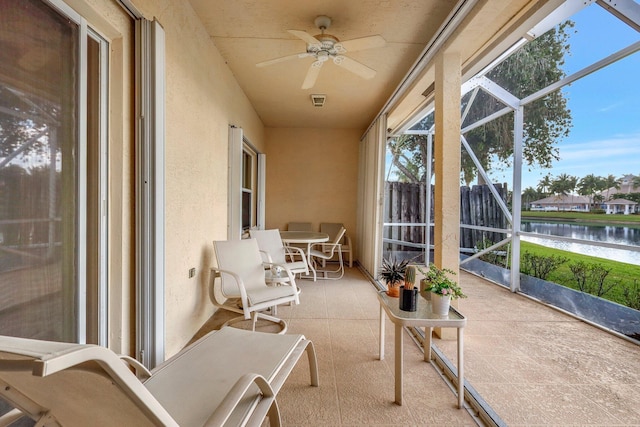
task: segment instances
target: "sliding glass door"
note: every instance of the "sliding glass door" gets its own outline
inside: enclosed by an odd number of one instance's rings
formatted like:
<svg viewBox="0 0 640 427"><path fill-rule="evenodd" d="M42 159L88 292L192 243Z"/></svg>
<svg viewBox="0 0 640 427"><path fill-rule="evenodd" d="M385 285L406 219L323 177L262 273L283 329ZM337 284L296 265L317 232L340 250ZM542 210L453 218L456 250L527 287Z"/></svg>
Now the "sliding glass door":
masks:
<svg viewBox="0 0 640 427"><path fill-rule="evenodd" d="M104 257L100 256L104 243L104 150L105 116L106 42L95 34L90 34L83 20L62 3L36 0L4 0L0 5L0 334L62 341L99 342L104 340L104 326L99 320L100 305L104 305L103 286Z"/></svg>

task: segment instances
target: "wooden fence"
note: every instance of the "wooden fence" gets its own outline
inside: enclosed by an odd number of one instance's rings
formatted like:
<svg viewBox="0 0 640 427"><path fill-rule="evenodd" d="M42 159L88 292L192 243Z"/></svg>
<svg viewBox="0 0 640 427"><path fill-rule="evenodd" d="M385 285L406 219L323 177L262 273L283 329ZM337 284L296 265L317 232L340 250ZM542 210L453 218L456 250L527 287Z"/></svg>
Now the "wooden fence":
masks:
<svg viewBox="0 0 640 427"><path fill-rule="evenodd" d="M425 227L414 224L426 224L426 183L385 182L385 200L384 223L404 223L413 225L393 226L385 227L384 238L395 242L400 241L411 243L407 245L393 244L395 250L421 250L420 246L425 244ZM460 218L461 224L497 228L506 228L507 222L503 213L487 185L477 185L472 187L460 186ZM490 232L461 228L460 243L462 248L473 248L482 244L485 239L495 243L501 240L505 237L504 233ZM507 185L493 184L504 201L507 196ZM430 195L432 203L429 218L432 223L434 217L433 186L430 187ZM433 235L429 244L433 244Z"/></svg>

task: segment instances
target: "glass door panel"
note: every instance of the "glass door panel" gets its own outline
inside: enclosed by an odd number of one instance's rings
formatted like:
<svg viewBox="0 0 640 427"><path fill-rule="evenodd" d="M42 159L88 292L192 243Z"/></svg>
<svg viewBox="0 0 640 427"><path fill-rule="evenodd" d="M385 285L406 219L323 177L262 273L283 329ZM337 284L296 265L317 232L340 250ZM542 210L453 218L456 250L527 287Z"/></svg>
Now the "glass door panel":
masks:
<svg viewBox="0 0 640 427"><path fill-rule="evenodd" d="M63 341L77 341L78 273L78 172L79 26L41 1L5 0L0 5L0 334Z"/></svg>

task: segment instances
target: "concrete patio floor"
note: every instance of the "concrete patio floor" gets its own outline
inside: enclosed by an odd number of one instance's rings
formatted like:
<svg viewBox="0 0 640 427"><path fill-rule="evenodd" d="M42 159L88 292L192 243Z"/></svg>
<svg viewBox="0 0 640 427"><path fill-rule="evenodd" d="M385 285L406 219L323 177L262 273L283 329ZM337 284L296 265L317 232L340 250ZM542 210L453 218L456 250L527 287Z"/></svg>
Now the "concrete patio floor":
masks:
<svg viewBox="0 0 640 427"><path fill-rule="evenodd" d="M461 273L461 284L469 298L460 300L459 310L469 319L465 331L465 378L499 417L498 422L510 426L557 425L580 425L623 426L640 425L640 347L583 322L467 273ZM387 319L384 361L378 360L378 325L379 307L374 287L358 269L352 267L341 281L297 281L302 290L300 306L278 307L278 315L288 321L290 333L301 333L313 341L317 352L320 375L320 388L309 387L307 360L301 360L277 396L284 426L402 426L483 425L471 408L457 409L457 397L434 365L424 362L421 349L410 339L405 339L404 372L404 406L394 404L394 379L393 326ZM435 338L434 343L455 365L456 340ZM228 317L217 312L194 338L218 327Z"/></svg>

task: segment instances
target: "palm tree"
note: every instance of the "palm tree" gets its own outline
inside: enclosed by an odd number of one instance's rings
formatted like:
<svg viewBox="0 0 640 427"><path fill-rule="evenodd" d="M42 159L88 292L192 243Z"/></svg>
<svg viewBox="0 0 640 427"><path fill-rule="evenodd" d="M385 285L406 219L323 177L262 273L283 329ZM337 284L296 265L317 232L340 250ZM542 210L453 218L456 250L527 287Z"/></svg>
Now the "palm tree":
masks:
<svg viewBox="0 0 640 427"><path fill-rule="evenodd" d="M605 200L610 200L610 194L611 190L615 189L616 190L620 189L620 179L616 178L615 177L615 176L610 174L604 179L603 186L605 190L606 188L606 196Z"/></svg>
<svg viewBox="0 0 640 427"><path fill-rule="evenodd" d="M634 175L632 180L633 192L636 192L636 188L640 187L640 174L638 175Z"/></svg>
<svg viewBox="0 0 640 427"><path fill-rule="evenodd" d="M531 187L528 187L523 191L522 196L523 207L528 210L530 207L530 203L540 198L540 193L535 189Z"/></svg>
<svg viewBox="0 0 640 427"><path fill-rule="evenodd" d="M551 192L558 195L568 195L575 190L578 179L577 177L566 174L562 174L552 181L550 188Z"/></svg>
<svg viewBox="0 0 640 427"><path fill-rule="evenodd" d="M549 195L549 190L551 186L552 182L551 174L547 174L538 184L537 189L540 194L541 192L541 195L545 196Z"/></svg>
<svg viewBox="0 0 640 427"><path fill-rule="evenodd" d="M555 194L559 196L566 196L572 193L576 186L578 179L577 177L566 174L560 174L557 178L553 180L550 190Z"/></svg>
<svg viewBox="0 0 640 427"><path fill-rule="evenodd" d="M578 194L588 196L590 200L590 206L594 201L594 196L596 192L600 190L604 178L590 174L579 180L578 185Z"/></svg>

